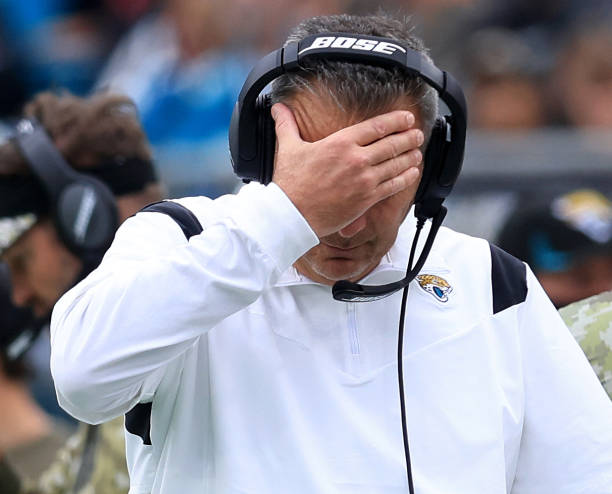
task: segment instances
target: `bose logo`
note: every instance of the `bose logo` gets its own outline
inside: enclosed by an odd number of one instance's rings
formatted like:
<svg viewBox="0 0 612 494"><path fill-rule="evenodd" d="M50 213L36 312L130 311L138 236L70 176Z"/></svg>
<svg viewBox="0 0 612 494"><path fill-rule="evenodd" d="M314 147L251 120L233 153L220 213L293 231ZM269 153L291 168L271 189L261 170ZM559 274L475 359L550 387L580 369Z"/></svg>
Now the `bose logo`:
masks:
<svg viewBox="0 0 612 494"><path fill-rule="evenodd" d="M312 49L327 48L337 48L377 52L389 55L393 54L398 50L406 54L406 50L401 46L394 43L383 41L379 41L349 37L322 36L324 37L317 37L310 46L300 51L300 55Z"/></svg>
<svg viewBox="0 0 612 494"><path fill-rule="evenodd" d="M27 119L21 119L17 125L17 129L19 133L25 134L29 134L33 133L34 129L34 127L31 121Z"/></svg>
<svg viewBox="0 0 612 494"><path fill-rule="evenodd" d="M73 227L73 233L77 241L81 242L85 237L92 215L95 206L97 201L94 191L88 187L84 192L80 203L79 208Z"/></svg>

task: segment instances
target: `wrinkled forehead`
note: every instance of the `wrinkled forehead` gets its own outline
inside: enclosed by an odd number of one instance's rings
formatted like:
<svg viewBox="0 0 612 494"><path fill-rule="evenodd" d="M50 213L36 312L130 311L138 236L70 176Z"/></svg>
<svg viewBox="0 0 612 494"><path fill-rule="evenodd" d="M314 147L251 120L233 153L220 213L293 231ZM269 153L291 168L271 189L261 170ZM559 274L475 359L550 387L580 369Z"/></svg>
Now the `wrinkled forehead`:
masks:
<svg viewBox="0 0 612 494"><path fill-rule="evenodd" d="M376 116L395 110L409 110L415 115L415 128L421 128L421 114L418 106L412 99L407 96L391 103L385 107L381 107L370 113L365 114L339 101L332 92L313 87L297 91L283 102L293 111L302 139L309 142L314 142L342 129Z"/></svg>

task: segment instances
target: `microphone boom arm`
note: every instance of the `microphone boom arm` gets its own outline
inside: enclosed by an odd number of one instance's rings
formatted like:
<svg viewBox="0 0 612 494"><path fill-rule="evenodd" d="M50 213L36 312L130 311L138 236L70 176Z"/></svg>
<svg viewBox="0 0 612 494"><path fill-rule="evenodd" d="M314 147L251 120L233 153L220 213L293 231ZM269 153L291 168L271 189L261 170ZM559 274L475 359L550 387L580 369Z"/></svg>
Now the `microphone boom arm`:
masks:
<svg viewBox="0 0 612 494"><path fill-rule="evenodd" d="M368 302L378 300L386 297L406 287L417 275L423 266L430 251L438 231L447 212L446 208L441 206L437 214L433 217L431 227L423 249L414 267L408 266L406 275L403 279L390 283L382 285L363 285L345 280L341 280L335 283L332 288L333 299L348 302ZM418 241L418 237L425 220L424 218L418 218L417 223L417 231L414 238L411 250L414 250Z"/></svg>

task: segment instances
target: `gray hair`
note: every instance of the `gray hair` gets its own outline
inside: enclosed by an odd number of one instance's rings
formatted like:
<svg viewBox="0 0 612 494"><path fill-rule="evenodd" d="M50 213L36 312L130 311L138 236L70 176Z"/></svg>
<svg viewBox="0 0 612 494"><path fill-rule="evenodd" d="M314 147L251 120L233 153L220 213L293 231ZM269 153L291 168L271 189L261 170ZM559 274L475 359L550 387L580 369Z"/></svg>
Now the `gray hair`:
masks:
<svg viewBox="0 0 612 494"><path fill-rule="evenodd" d="M302 65L303 70L284 74L276 79L271 85L270 96L273 103L288 100L298 92L306 91L319 95L323 89L343 112L366 118L389 111L402 98L410 98L418 108L427 142L437 116L438 106L438 92L417 76L410 75L400 68L391 69L358 63L323 60L319 59L306 61ZM338 15L314 17L303 21L293 29L287 39L285 46L292 41L299 41L307 36L327 32L343 32L392 38L410 48L423 53L427 59L431 60L422 41L411 34L412 28L406 20L402 21L383 15L359 16L343 14Z"/></svg>

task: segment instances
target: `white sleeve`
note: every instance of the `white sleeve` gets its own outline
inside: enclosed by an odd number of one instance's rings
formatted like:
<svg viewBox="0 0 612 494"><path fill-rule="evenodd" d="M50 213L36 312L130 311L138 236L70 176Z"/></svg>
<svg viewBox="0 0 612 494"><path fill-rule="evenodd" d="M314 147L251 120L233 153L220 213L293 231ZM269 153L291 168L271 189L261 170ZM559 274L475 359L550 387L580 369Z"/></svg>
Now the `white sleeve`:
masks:
<svg viewBox="0 0 612 494"><path fill-rule="evenodd" d="M524 424L513 494L576 494L585 493L612 494L612 404L583 353L532 273L528 269L528 296L520 315L525 397Z"/></svg>
<svg viewBox="0 0 612 494"><path fill-rule="evenodd" d="M318 242L316 235L280 188L272 184L267 187L249 187L245 192L213 201L203 198L189 201L189 206L203 224L204 231L187 241L177 224L168 215L157 213L140 213L126 221L118 231L114 241L99 267L62 297L55 306L51 322L51 368L60 405L77 418L90 423L99 423L126 412L139 402L151 397L163 374L164 367L196 342L200 336L225 318L251 304L299 257Z"/></svg>

